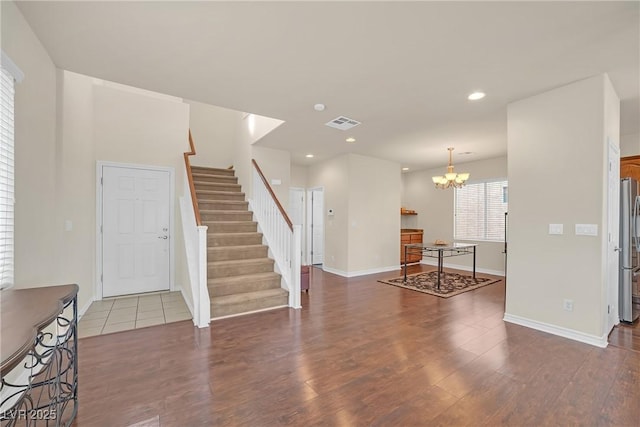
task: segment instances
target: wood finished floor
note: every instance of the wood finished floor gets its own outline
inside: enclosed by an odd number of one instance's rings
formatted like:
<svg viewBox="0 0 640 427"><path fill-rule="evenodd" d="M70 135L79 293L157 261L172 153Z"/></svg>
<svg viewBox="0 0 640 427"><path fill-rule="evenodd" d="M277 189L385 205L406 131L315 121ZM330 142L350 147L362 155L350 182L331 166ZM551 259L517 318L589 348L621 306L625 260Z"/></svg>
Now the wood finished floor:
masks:
<svg viewBox="0 0 640 427"><path fill-rule="evenodd" d="M504 282L445 299L375 282L398 274L390 273L347 279L312 269L310 295L303 294L304 310L281 309L213 322L210 329L197 330L187 321L79 340L79 412L74 426L128 426L138 423L145 426L454 426L575 426L640 426L640 352L615 346L602 349L503 322ZM433 268L417 266L414 272Z"/></svg>

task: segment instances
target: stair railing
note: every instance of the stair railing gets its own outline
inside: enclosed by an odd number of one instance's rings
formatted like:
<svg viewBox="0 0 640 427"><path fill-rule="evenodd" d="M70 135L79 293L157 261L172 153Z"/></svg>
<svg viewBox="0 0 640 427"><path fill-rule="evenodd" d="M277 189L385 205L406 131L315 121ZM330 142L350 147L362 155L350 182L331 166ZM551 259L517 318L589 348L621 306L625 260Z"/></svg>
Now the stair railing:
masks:
<svg viewBox="0 0 640 427"><path fill-rule="evenodd" d="M187 172L188 181L189 187L190 197L192 201L193 210L195 215L195 219L197 226L201 226L201 220L193 177L192 172L190 161L190 156L196 155L196 152L191 132L189 129L188 138L190 147L190 151L183 154L185 163L185 168Z"/></svg>
<svg viewBox="0 0 640 427"><path fill-rule="evenodd" d="M252 197L249 201L252 210L276 263L276 267L283 279L283 286L289 293L289 306L293 308L301 308L300 284L301 274L301 225L294 226L278 200L256 161L252 159L253 169L252 186Z"/></svg>
<svg viewBox="0 0 640 427"><path fill-rule="evenodd" d="M187 262L191 292L193 303L193 323L200 328L208 327L211 319L210 310L210 299L207 284L207 226L202 226L198 204L189 157L196 154L191 132L189 130L189 137L190 151L184 153L185 167L185 174L183 195L180 199L180 205Z"/></svg>

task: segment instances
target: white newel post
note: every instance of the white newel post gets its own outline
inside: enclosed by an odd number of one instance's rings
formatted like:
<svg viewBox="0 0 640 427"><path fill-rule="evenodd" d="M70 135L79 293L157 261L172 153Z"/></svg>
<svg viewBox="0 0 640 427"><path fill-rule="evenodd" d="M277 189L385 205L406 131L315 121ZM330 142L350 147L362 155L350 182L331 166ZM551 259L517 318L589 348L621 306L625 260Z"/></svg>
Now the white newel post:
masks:
<svg viewBox="0 0 640 427"><path fill-rule="evenodd" d="M208 327L211 319L210 310L210 299L208 291L207 276L207 226L198 226L198 268L199 272L198 276L199 280L198 289L199 294L197 299L199 307L196 311L197 315L197 326L200 328Z"/></svg>
<svg viewBox="0 0 640 427"><path fill-rule="evenodd" d="M301 309L301 229L301 225L294 225L291 240L290 251L291 249L291 270L290 274L291 280L291 288L289 294L289 306L296 309Z"/></svg>

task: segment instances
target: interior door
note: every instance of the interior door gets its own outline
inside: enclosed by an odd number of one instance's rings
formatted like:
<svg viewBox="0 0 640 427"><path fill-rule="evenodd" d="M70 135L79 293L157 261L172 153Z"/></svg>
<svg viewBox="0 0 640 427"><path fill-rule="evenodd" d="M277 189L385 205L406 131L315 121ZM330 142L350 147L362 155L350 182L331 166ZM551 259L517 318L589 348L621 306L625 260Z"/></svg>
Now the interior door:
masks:
<svg viewBox="0 0 640 427"><path fill-rule="evenodd" d="M614 145L609 142L608 155L608 187L607 206L608 204L607 235L607 291L606 332L608 333L619 321L618 303L619 287L619 268L620 226L620 160L619 149Z"/></svg>
<svg viewBox="0 0 640 427"><path fill-rule="evenodd" d="M323 189L313 189L309 191L310 197L310 216L311 262L314 265L323 263L324 243L324 238Z"/></svg>
<svg viewBox="0 0 640 427"><path fill-rule="evenodd" d="M113 166L102 166L102 283L103 297L123 295L165 290L170 289L170 217L171 201L170 172L165 170L144 169Z"/></svg>

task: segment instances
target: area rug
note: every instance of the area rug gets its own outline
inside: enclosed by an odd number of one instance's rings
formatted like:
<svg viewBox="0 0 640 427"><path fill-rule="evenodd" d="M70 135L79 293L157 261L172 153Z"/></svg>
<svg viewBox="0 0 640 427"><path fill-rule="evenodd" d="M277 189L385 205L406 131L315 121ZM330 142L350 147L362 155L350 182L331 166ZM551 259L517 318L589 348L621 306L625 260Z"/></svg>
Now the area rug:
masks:
<svg viewBox="0 0 640 427"><path fill-rule="evenodd" d="M496 279L480 277L474 278L470 275L464 275L456 273L443 272L441 278L440 289L437 289L437 271L431 271L414 274L409 274L405 283L404 276L396 278L384 280L379 280L379 282L441 297L448 298L466 292L499 282L501 279Z"/></svg>

